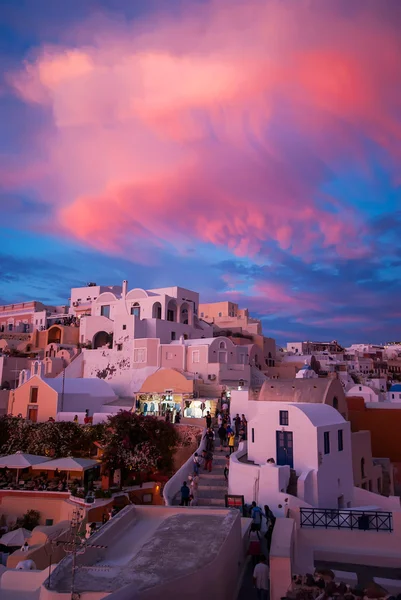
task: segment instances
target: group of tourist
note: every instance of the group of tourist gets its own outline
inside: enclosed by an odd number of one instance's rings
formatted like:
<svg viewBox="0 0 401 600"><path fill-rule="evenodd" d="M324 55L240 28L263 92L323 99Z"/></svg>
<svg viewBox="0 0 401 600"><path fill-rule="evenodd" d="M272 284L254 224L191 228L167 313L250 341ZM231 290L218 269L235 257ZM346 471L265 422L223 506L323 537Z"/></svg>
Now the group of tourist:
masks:
<svg viewBox="0 0 401 600"><path fill-rule="evenodd" d="M327 573L321 573L317 571L315 575L309 574L303 575L294 575L286 597L281 600L361 600L364 598L385 598L388 600L401 600L401 593L396 597L387 594L385 590L373 583L365 589L359 588L354 588L342 582L337 584L334 580L334 573L326 569Z"/></svg>
<svg viewBox="0 0 401 600"><path fill-rule="evenodd" d="M236 441L238 439L238 443L247 439L246 435L247 427L247 421L243 413L241 417L237 414L232 423L228 413L226 414L219 412L217 415L217 424L218 428L217 433L220 440L220 451L228 447L230 455L235 451Z"/></svg>
<svg viewBox="0 0 401 600"><path fill-rule="evenodd" d="M196 506L198 502L198 495L199 475L194 472L194 474L188 477L189 485L184 480L181 490L181 499L180 506Z"/></svg>

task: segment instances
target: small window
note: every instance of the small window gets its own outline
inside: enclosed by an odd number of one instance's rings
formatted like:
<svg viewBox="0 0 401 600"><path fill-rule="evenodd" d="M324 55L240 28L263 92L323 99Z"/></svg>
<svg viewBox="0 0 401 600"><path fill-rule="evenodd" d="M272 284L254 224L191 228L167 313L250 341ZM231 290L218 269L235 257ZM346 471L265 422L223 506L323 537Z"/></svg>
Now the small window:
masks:
<svg viewBox="0 0 401 600"><path fill-rule="evenodd" d="M289 424L289 415L288 411L280 411L279 418L281 427L282 426L288 426Z"/></svg>
<svg viewBox="0 0 401 600"><path fill-rule="evenodd" d="M173 353L171 352L166 352L166 360L172 360L173 358Z"/></svg>
<svg viewBox="0 0 401 600"><path fill-rule="evenodd" d="M171 339L172 341L176 340L176 332L172 331L171 334Z"/></svg>
<svg viewBox="0 0 401 600"><path fill-rule="evenodd" d="M333 408L337 410L338 410L338 399L339 398L335 397L333 399Z"/></svg>
<svg viewBox="0 0 401 600"><path fill-rule="evenodd" d="M32 387L30 390L30 403L37 403L38 399L38 387Z"/></svg>
<svg viewBox="0 0 401 600"><path fill-rule="evenodd" d="M122 327L123 330L126 330L127 327L126 324L123 324Z"/></svg>
<svg viewBox="0 0 401 600"><path fill-rule="evenodd" d="M192 351L192 362L195 363L199 363L200 361L200 354L198 350L196 351Z"/></svg>
<svg viewBox="0 0 401 600"><path fill-rule="evenodd" d="M140 306L138 303L134 303L134 304L131 308L131 315L135 316L139 318L140 318Z"/></svg>
<svg viewBox="0 0 401 600"><path fill-rule="evenodd" d="M219 317L222 317L222 313L220 311L218 314Z"/></svg>
<svg viewBox="0 0 401 600"><path fill-rule="evenodd" d="M122 351L123 347L123 346L121 343L116 345L117 351Z"/></svg>
<svg viewBox="0 0 401 600"><path fill-rule="evenodd" d="M202 319L204 316L204 312L200 312L202 313L200 315Z"/></svg>
<svg viewBox="0 0 401 600"><path fill-rule="evenodd" d="M395 399L395 394L392 394L392 399Z"/></svg>
<svg viewBox="0 0 401 600"><path fill-rule="evenodd" d="M8 326L8 330L11 331L13 330L13 324L9 324Z"/></svg>
<svg viewBox="0 0 401 600"><path fill-rule="evenodd" d="M101 308L101 316L103 316L107 318L110 318L110 305L102 305Z"/></svg>
<svg viewBox="0 0 401 600"><path fill-rule="evenodd" d="M330 452L330 432L324 432L324 454L329 454Z"/></svg>
<svg viewBox="0 0 401 600"><path fill-rule="evenodd" d="M343 451L343 430L341 429L339 430L338 431L338 451Z"/></svg>
<svg viewBox="0 0 401 600"><path fill-rule="evenodd" d="M361 470L361 477L362 479L366 477L365 470L365 459L363 458L362 457L360 462Z"/></svg>
<svg viewBox="0 0 401 600"><path fill-rule="evenodd" d="M251 429L251 433L252 443L256 442L255 441L254 430L254 428Z"/></svg>

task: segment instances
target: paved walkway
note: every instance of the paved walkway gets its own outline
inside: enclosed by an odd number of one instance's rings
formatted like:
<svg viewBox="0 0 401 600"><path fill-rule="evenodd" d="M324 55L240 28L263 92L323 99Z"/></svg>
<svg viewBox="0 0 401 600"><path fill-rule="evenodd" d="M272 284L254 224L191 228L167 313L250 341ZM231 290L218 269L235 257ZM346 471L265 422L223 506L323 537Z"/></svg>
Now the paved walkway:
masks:
<svg viewBox="0 0 401 600"><path fill-rule="evenodd" d="M225 507L225 496L228 492L228 487L227 482L224 476L224 468L226 461L226 456L229 452L228 448L221 448L218 437L215 441L215 447L213 459L212 473L210 473L202 468L199 473L198 498L198 506L214 506Z"/></svg>

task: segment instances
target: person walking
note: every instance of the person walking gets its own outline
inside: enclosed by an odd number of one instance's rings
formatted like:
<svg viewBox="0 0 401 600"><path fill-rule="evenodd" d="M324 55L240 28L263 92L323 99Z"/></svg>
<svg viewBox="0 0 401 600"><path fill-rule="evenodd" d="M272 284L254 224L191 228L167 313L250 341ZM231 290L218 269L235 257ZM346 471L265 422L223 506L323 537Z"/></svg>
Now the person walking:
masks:
<svg viewBox="0 0 401 600"><path fill-rule="evenodd" d="M263 513L260 507L257 506L255 501L252 502L251 513L252 522L251 527L251 531L257 533L257 536L260 540L260 532L262 523L262 519Z"/></svg>
<svg viewBox="0 0 401 600"><path fill-rule="evenodd" d="M264 505L264 512L266 520L267 528L267 530L264 537L265 537L267 544L267 549L269 554L270 550L273 531L276 520L276 518L271 510L268 505Z"/></svg>
<svg viewBox="0 0 401 600"><path fill-rule="evenodd" d="M217 433L220 440L220 451L224 450L223 449L223 447L225 447L227 443L227 433L226 429L223 424L219 427L219 428Z"/></svg>
<svg viewBox="0 0 401 600"><path fill-rule="evenodd" d="M194 453L193 461L193 465L194 473L196 476L199 474L200 464L200 458L197 452Z"/></svg>
<svg viewBox="0 0 401 600"><path fill-rule="evenodd" d="M235 435L233 431L229 434L228 443L230 454L231 455L235 450Z"/></svg>
<svg viewBox="0 0 401 600"><path fill-rule="evenodd" d="M241 419L238 413L234 419L235 434L238 438L239 434L241 422Z"/></svg>
<svg viewBox="0 0 401 600"><path fill-rule="evenodd" d="M189 504L190 490L186 482L184 481L180 491L181 491L181 501L180 506L188 506Z"/></svg>
<svg viewBox="0 0 401 600"><path fill-rule="evenodd" d="M221 413L222 412L218 412L217 417L217 424L219 429L222 426L223 422L223 417Z"/></svg>
<svg viewBox="0 0 401 600"><path fill-rule="evenodd" d="M210 451L206 451L205 459L205 463L204 470L208 470L210 472L212 471L213 455L214 454Z"/></svg>
<svg viewBox="0 0 401 600"><path fill-rule="evenodd" d="M266 556L261 555L259 563L255 567L253 573L253 582L255 587L257 591L257 596L258 600L268 600L269 580L269 568L267 564Z"/></svg>
<svg viewBox="0 0 401 600"><path fill-rule="evenodd" d="M204 438L205 436L206 442L206 451L210 451L213 452L214 448L214 442L215 436L213 431L212 428L209 428L206 432Z"/></svg>
<svg viewBox="0 0 401 600"><path fill-rule="evenodd" d="M206 423L206 425L207 429L211 428L212 424L212 418L209 411L207 411L207 413L205 417Z"/></svg>
<svg viewBox="0 0 401 600"><path fill-rule="evenodd" d="M198 494L198 490L199 476L195 475L196 476L189 476L189 484L190 492L194 499L197 500Z"/></svg>
<svg viewBox="0 0 401 600"><path fill-rule="evenodd" d="M230 455L226 455L226 460L224 470L224 476L227 481L228 481L229 468L230 464Z"/></svg>

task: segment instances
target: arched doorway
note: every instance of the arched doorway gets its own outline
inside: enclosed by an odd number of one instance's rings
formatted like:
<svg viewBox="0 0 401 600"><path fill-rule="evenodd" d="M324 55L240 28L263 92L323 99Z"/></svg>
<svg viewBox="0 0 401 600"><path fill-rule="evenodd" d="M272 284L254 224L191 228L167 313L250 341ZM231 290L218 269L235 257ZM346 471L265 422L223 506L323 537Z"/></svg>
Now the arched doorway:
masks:
<svg viewBox="0 0 401 600"><path fill-rule="evenodd" d="M160 302L156 302L153 304L152 311L152 318L161 319L162 317L162 307Z"/></svg>
<svg viewBox="0 0 401 600"><path fill-rule="evenodd" d="M97 349L106 346L110 343L110 334L104 331L100 331L95 334L95 335L93 339L93 343L92 345L93 349Z"/></svg>
<svg viewBox="0 0 401 600"><path fill-rule="evenodd" d="M183 303L180 308L180 322L183 324L188 324L189 322L189 306L187 303Z"/></svg>
<svg viewBox="0 0 401 600"><path fill-rule="evenodd" d="M52 343L56 343L57 344L61 343L61 339L62 331L59 327L56 326L52 327L48 330L48 344Z"/></svg>
<svg viewBox="0 0 401 600"><path fill-rule="evenodd" d="M170 300L167 306L167 321L176 322L177 308L176 304L174 300Z"/></svg>

